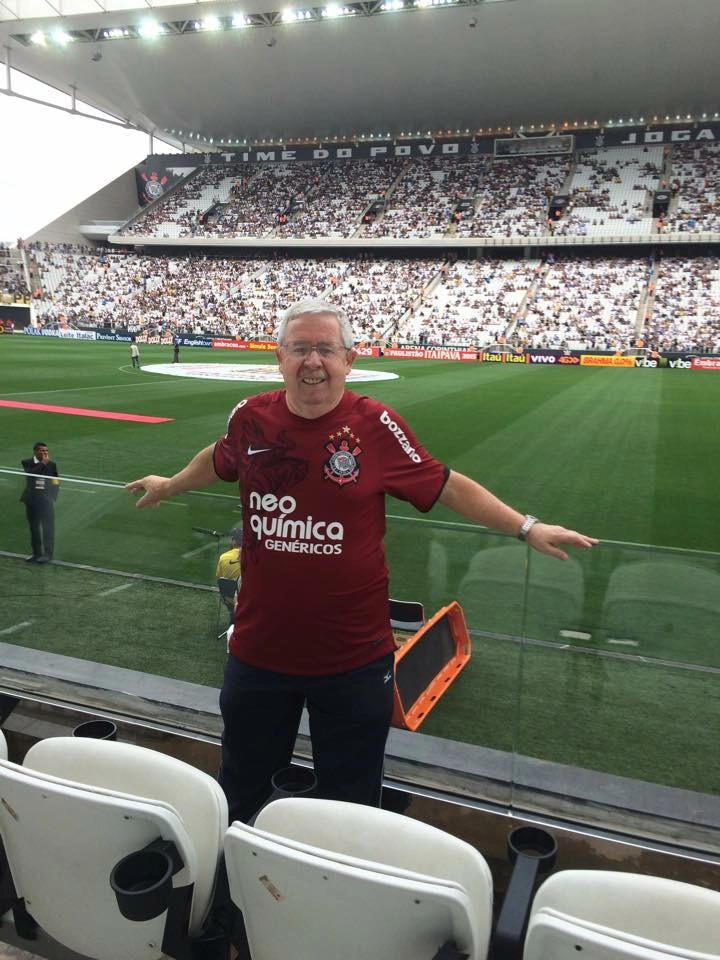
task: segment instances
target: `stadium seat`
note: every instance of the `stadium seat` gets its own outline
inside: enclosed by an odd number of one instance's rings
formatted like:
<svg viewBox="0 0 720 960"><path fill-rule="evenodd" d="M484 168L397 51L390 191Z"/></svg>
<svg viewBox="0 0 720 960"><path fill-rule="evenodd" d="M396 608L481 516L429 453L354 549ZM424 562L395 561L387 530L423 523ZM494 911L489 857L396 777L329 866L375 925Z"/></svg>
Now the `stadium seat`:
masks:
<svg viewBox="0 0 720 960"><path fill-rule="evenodd" d="M682 882L638 874L596 870L566 870L554 874L539 888L532 905L522 960L570 960L582 956L584 960L717 960L720 955L720 893Z"/></svg>
<svg viewBox="0 0 720 960"><path fill-rule="evenodd" d="M584 596L584 579L581 565L573 556L561 564L549 557L533 554L530 561L527 549L521 542L490 547L476 553L458 587L458 601L466 612L468 621L480 629L540 639L555 640L560 630L576 627L581 613Z"/></svg>
<svg viewBox="0 0 720 960"><path fill-rule="evenodd" d="M667 643L675 641L685 660L692 660L691 650L701 651L708 644L715 645L717 640L717 625L720 618L720 574L698 564L681 560L655 562L642 560L617 566L609 580L602 612L602 624L611 636L640 642L651 647L661 640L663 647L662 654L667 656Z"/></svg>
<svg viewBox="0 0 720 960"><path fill-rule="evenodd" d="M221 599L224 604L231 612L233 611L238 590L238 582L236 578L221 577L217 579L217 584Z"/></svg>
<svg viewBox="0 0 720 960"><path fill-rule="evenodd" d="M231 825L225 839L226 864L233 903L243 912L252 960L314 960L335 957L369 960L392 956L393 960L431 960L437 955L483 960L487 953L492 915L492 880L487 862L473 847L441 830L389 811L342 802L307 798L288 798L274 801L261 811L253 828L239 822Z"/></svg>
<svg viewBox="0 0 720 960"><path fill-rule="evenodd" d="M424 609L422 603L414 601L405 601L389 599L389 616L392 629L409 632L414 632L420 629L425 623Z"/></svg>
<svg viewBox="0 0 720 960"><path fill-rule="evenodd" d="M164 955L177 956L187 952L189 939L200 935L211 905L227 816L226 800L217 783L209 776L172 757L131 744L61 736L40 741L28 751L23 766L0 760L0 833L9 865L14 897L15 906L17 932L24 935L17 921L18 902L24 928L34 920L44 933L72 951L99 960L154 960ZM158 894L157 902L150 903L152 893Z"/></svg>

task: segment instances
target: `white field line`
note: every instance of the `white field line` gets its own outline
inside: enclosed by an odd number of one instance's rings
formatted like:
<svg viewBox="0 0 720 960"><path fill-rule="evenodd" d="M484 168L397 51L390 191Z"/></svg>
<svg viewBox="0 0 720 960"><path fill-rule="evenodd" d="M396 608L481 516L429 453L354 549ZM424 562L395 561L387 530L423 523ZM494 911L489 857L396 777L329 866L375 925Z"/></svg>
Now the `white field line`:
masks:
<svg viewBox="0 0 720 960"><path fill-rule="evenodd" d="M100 479L86 478L81 478L68 475L62 475L58 478L62 485L63 480L68 481L68 487L72 484L82 484L105 487L113 489L124 490L126 486L126 483L108 481ZM215 493L204 491L192 491L192 496L201 496L235 501L233 502L238 503L238 495L224 494ZM11 468L0 467L0 474L12 475L25 478L27 475L24 471ZM185 503L179 503L176 499L163 501L178 506L189 506Z"/></svg>
<svg viewBox="0 0 720 960"><path fill-rule="evenodd" d="M99 597L103 597L123 591L128 589L135 585L135 582L129 582L109 589L98 593L94 596Z"/></svg>
<svg viewBox="0 0 720 960"><path fill-rule="evenodd" d="M569 630L560 630L560 636L567 639L571 639L587 641L592 640L592 634L585 632Z"/></svg>
<svg viewBox="0 0 720 960"><path fill-rule="evenodd" d="M20 631L32 625L32 621L24 621L16 624L10 627L0 630L0 636L9 635Z"/></svg>
<svg viewBox="0 0 720 960"><path fill-rule="evenodd" d="M199 547L187 552L182 554L182 559L188 559L196 555L209 550L216 550L216 544L212 543L207 543Z"/></svg>
<svg viewBox="0 0 720 960"><path fill-rule="evenodd" d="M10 399L18 397L31 396L38 398L38 402L42 402L41 397L48 395L61 393L68 394L72 394L82 391L97 391L114 390L121 387L125 390L131 387L143 387L154 385L169 383L177 383L171 378L164 377L153 381L144 380L136 383L123 382L118 384L99 385L82 387L62 388L51 390L38 390L8 393L3 393L3 399Z"/></svg>

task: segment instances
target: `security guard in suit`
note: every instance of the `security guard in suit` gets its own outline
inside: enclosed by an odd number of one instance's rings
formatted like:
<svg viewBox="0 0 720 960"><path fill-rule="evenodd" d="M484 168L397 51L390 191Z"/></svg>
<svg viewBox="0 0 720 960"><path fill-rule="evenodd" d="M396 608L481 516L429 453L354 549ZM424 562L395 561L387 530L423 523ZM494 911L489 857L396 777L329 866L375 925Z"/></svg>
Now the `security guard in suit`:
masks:
<svg viewBox="0 0 720 960"><path fill-rule="evenodd" d="M32 457L21 461L24 470L27 475L25 488L20 499L25 505L27 518L30 529L32 554L26 561L37 563L47 563L53 559L54 547L54 508L59 489L58 471L56 463L50 459L47 444L39 442L34 445Z"/></svg>

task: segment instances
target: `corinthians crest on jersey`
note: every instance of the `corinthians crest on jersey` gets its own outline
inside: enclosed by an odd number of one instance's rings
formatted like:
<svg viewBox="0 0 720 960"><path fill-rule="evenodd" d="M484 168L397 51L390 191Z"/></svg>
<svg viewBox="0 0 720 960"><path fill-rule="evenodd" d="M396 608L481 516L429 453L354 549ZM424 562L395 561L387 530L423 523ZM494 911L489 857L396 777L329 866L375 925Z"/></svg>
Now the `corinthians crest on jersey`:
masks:
<svg viewBox="0 0 720 960"><path fill-rule="evenodd" d="M345 426L330 434L325 448L330 455L323 465L323 471L325 478L334 482L341 486L351 482L357 482L360 471L357 457L362 453L358 438L346 424Z"/></svg>

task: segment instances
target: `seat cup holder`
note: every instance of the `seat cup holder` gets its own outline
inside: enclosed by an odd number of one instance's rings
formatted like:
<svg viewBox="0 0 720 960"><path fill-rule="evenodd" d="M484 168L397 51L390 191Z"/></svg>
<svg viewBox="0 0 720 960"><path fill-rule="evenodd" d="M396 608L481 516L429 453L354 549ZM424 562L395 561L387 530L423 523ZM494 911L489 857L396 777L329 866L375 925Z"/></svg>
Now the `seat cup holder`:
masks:
<svg viewBox="0 0 720 960"><path fill-rule="evenodd" d="M272 793L251 818L248 822L249 826L254 826L256 820L262 809L274 801L291 797L308 797L313 796L317 783L315 775L311 768L296 766L287 766L275 772L271 779Z"/></svg>
<svg viewBox="0 0 720 960"><path fill-rule="evenodd" d="M82 722L73 729L72 736L104 740L111 740L115 741L117 738L117 727L115 723L106 719L95 719Z"/></svg>
<svg viewBox="0 0 720 960"><path fill-rule="evenodd" d="M315 789L317 782L314 772L310 768L295 766L288 766L279 770L272 776L271 783L274 791L271 800L294 796L308 796Z"/></svg>
<svg viewBox="0 0 720 960"><path fill-rule="evenodd" d="M159 917L168 907L172 891L173 861L166 851L145 849L129 854L116 864L110 875L110 884L116 898L120 912L126 919L134 921L144 921Z"/></svg>
<svg viewBox="0 0 720 960"><path fill-rule="evenodd" d="M537 827L526 826L513 829L508 836L507 843L509 858L513 868L508 886L496 924L493 939L492 955L495 960L521 960L523 941L535 888L540 875L546 873L554 866L557 850L556 839L547 831Z"/></svg>
<svg viewBox="0 0 720 960"><path fill-rule="evenodd" d="M515 864L519 857L523 857L535 862L537 873L544 873L553 866L557 851L557 843L554 837L548 831L537 827L525 826L513 829L508 836L507 841L508 852L511 863Z"/></svg>

